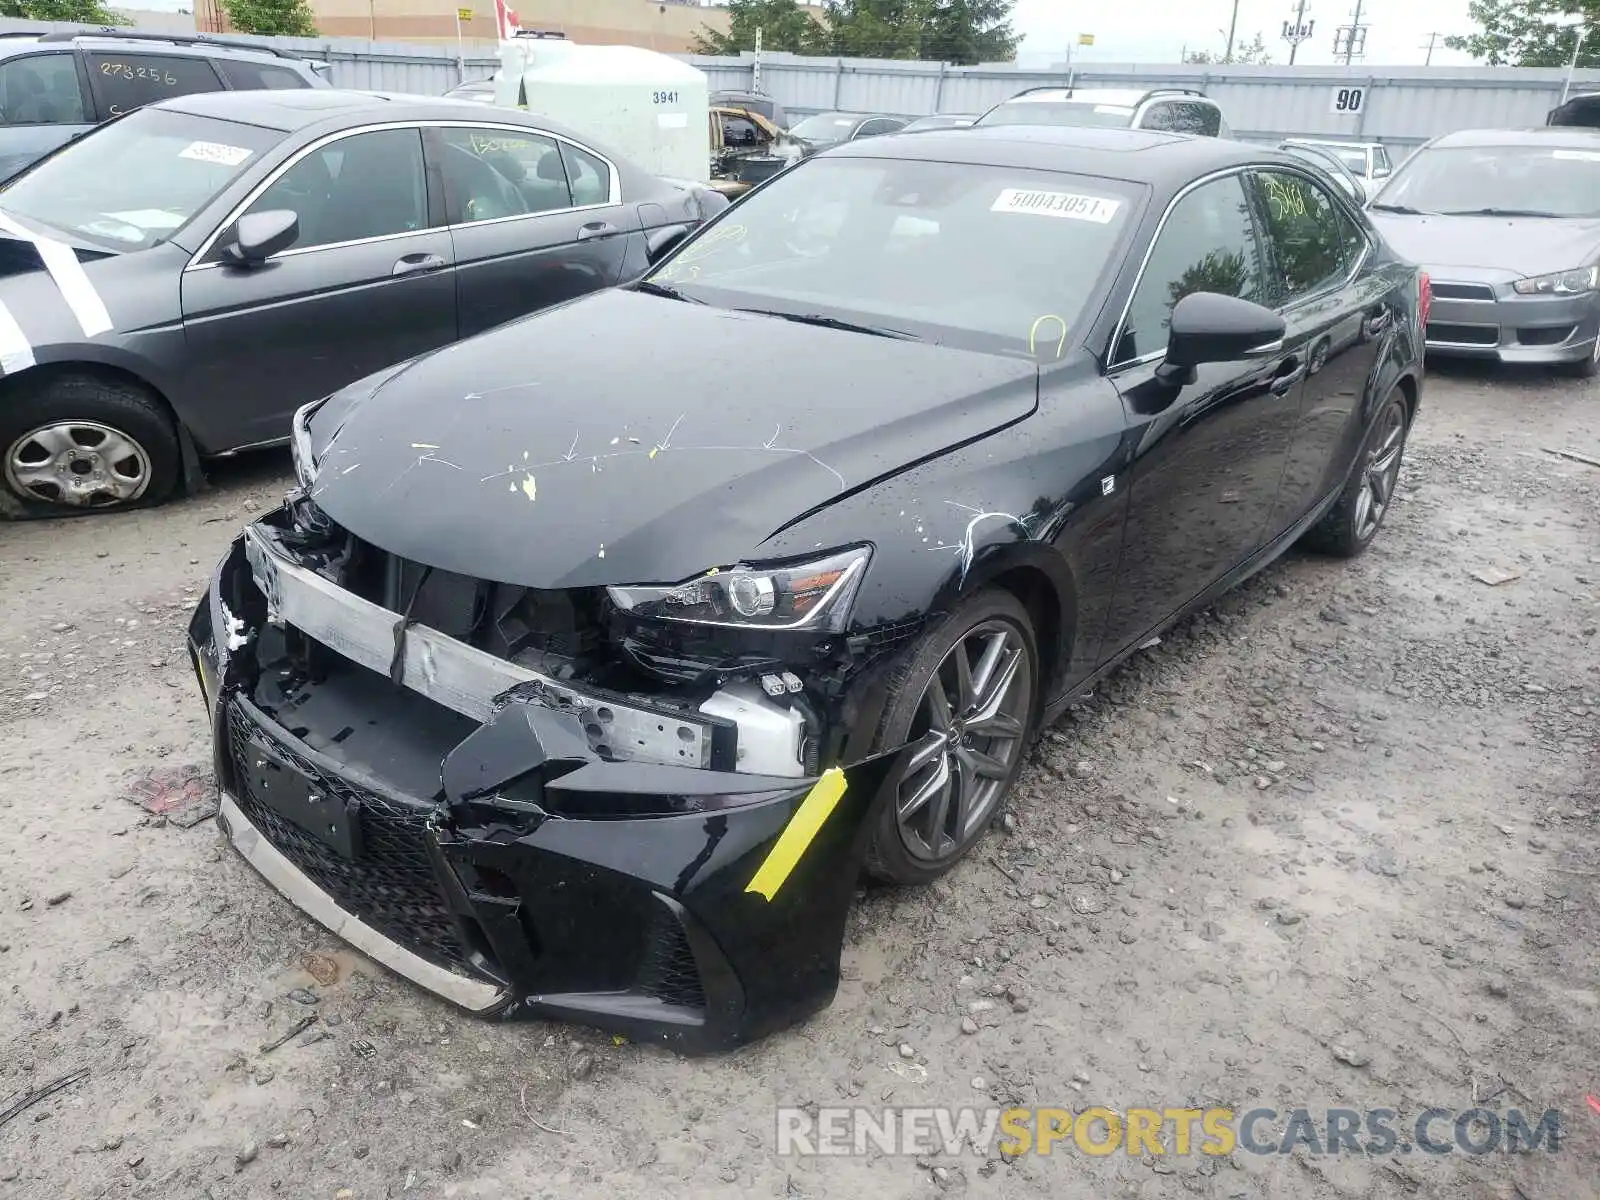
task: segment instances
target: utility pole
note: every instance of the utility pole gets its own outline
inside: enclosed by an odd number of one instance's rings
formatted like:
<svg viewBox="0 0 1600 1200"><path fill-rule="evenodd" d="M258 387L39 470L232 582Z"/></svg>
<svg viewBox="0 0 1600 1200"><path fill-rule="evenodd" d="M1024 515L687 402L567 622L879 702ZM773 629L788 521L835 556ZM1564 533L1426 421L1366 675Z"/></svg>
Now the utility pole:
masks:
<svg viewBox="0 0 1600 1200"><path fill-rule="evenodd" d="M1425 48L1426 49L1425 66L1431 65L1431 58L1440 35L1438 31L1430 31L1429 38Z"/></svg>
<svg viewBox="0 0 1600 1200"><path fill-rule="evenodd" d="M1306 0L1300 0L1293 21L1283 21L1282 37L1290 46L1288 61L1289 65L1294 65L1299 45L1313 36L1315 21L1306 22L1305 18Z"/></svg>
<svg viewBox="0 0 1600 1200"><path fill-rule="evenodd" d="M1233 0L1232 9L1226 42L1226 47L1223 62L1232 64L1239 6L1239 0Z"/></svg>
<svg viewBox="0 0 1600 1200"><path fill-rule="evenodd" d="M761 61L763 34L763 28L758 26L755 32L754 43L754 49L752 65L752 91L757 94L761 94Z"/></svg>
<svg viewBox="0 0 1600 1200"><path fill-rule="evenodd" d="M1363 0L1356 0L1354 12L1351 23L1336 30L1334 45L1334 56L1338 59L1342 54L1344 66L1350 66L1353 58L1364 54L1364 45L1368 26L1362 23Z"/></svg>

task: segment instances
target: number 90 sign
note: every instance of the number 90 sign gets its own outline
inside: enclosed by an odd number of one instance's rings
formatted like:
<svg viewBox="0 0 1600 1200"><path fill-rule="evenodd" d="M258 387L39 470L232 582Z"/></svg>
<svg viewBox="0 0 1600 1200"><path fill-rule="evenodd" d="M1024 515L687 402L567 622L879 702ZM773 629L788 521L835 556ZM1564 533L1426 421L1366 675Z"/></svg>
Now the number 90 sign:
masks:
<svg viewBox="0 0 1600 1200"><path fill-rule="evenodd" d="M1340 87L1333 90L1330 103L1330 112L1336 115L1356 116L1361 113L1364 105L1366 88L1358 86L1352 87Z"/></svg>

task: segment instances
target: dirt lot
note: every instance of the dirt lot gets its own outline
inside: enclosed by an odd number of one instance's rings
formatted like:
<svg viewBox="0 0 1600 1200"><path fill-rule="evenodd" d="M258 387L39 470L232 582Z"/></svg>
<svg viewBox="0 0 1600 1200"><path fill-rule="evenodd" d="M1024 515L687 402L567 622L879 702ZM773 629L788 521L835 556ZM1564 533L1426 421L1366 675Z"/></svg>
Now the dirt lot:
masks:
<svg viewBox="0 0 1600 1200"><path fill-rule="evenodd" d="M1600 387L1456 369L1433 374L1402 477L1403 499L1371 553L1351 566L1294 554L1141 657L1043 738L1008 822L947 882L925 892L870 891L851 920L840 998L808 1025L723 1059L687 1061L566 1026L492 1024L463 1017L342 949L222 849L211 821L186 828L151 818L131 801L140 775L209 762L200 706L181 641L191 603L228 538L286 484L282 458L235 463L203 499L128 517L0 528L0 1105L79 1068L89 1073L0 1128L0 1198L739 1196L1428 1197L1563 1200L1600 1195L1600 1058L1600 470L1548 454L1547 447L1600 455ZM779 1159L773 1151L776 1104L990 1104L1398 1108L1406 1120L1429 1106L1563 1111L1561 1152L1508 1155L1088 1157ZM312 1014L318 1022L276 1050L261 1049ZM1472 575L1491 567L1521 574L1493 587Z"/></svg>

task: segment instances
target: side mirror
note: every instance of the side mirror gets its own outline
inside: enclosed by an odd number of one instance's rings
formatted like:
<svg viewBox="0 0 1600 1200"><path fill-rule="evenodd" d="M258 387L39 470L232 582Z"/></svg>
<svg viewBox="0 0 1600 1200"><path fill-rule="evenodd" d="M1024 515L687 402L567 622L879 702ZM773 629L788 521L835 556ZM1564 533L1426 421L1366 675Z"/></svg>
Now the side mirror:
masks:
<svg viewBox="0 0 1600 1200"><path fill-rule="evenodd" d="M1284 320L1271 310L1250 301L1211 292L1196 292L1182 298L1172 311L1167 352L1159 372L1170 382L1188 383L1194 380L1196 366L1206 363L1235 361L1272 354L1281 349L1286 327Z"/></svg>
<svg viewBox="0 0 1600 1200"><path fill-rule="evenodd" d="M225 260L238 266L249 267L260 265L273 255L289 247L297 240L299 232L298 215L291 210L274 210L244 215L234 226L233 237L223 250Z"/></svg>
<svg viewBox="0 0 1600 1200"><path fill-rule="evenodd" d="M647 261L653 264L684 241L691 232L691 227L685 224L673 224L655 229L647 236L645 245Z"/></svg>

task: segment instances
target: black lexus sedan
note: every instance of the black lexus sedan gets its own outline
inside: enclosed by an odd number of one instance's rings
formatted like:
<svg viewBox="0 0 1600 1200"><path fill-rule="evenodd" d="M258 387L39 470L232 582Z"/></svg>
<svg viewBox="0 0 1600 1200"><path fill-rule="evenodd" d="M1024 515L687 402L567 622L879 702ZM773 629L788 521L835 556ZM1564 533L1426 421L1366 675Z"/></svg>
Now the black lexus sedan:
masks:
<svg viewBox="0 0 1600 1200"><path fill-rule="evenodd" d="M153 503L199 477L202 458L285 441L294 410L374 371L553 304L633 278L648 267L652 232L696 223L728 202L707 188L659 180L575 131L526 113L462 101L311 89L196 94L154 104L98 127L5 185L0 198L0 516L64 514Z"/></svg>
<svg viewBox="0 0 1600 1200"><path fill-rule="evenodd" d="M299 489L234 542L191 622L192 655L214 723L222 825L236 848L294 903L400 974L481 1014L559 1016L699 1051L759 1037L829 1003L836 985L843 923L860 871L905 884L933 880L967 856L1002 809L1033 733L1143 642L1301 541L1338 556L1361 553L1385 520L1420 395L1427 286L1320 172L1289 155L1225 141L1127 130L1005 127L867 140L816 156L748 194L632 285L582 298L371 376L299 411L293 427ZM767 369L749 382L752 344Z"/></svg>

